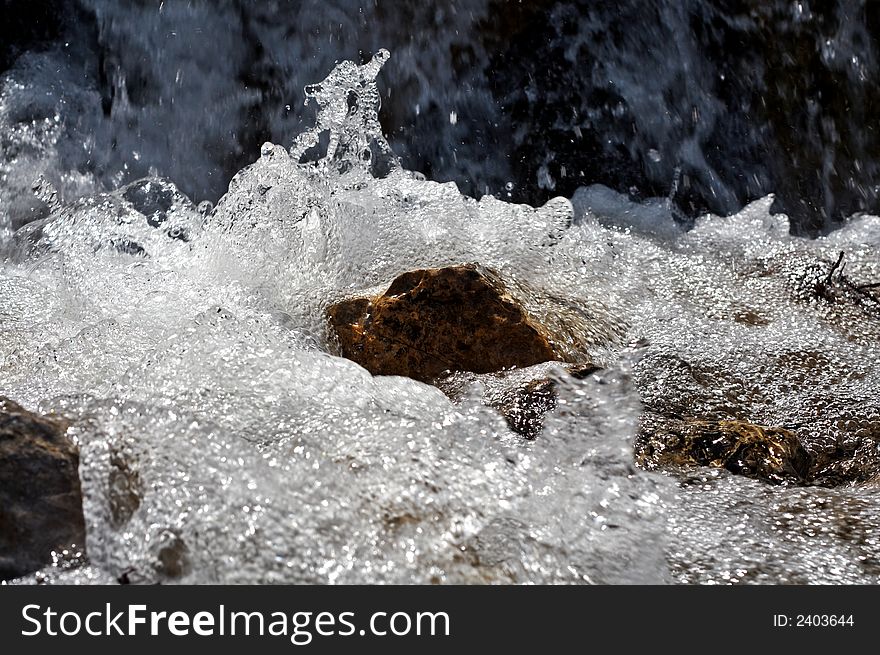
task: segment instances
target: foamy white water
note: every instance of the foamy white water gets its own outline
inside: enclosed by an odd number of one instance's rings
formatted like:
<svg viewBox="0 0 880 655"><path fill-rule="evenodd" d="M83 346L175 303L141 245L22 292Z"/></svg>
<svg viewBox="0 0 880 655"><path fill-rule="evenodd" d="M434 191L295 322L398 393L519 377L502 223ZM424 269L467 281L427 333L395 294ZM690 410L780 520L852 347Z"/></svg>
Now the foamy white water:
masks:
<svg viewBox="0 0 880 655"><path fill-rule="evenodd" d="M704 467L683 478L641 471L633 464L633 442L643 410L726 417L795 428L811 453L858 452L873 462L880 419L880 318L870 306L819 299L813 291L843 250L848 278L866 284L880 280L880 218L861 215L827 237L812 241L790 236L786 216L769 214L769 197L728 218L706 216L687 234L677 228L662 200L637 205L595 186L537 208L463 196L453 183L434 183L401 167L378 127L375 77L385 55L362 67L343 62L312 94L320 106L318 125L290 148L267 143L256 161L239 173L215 208L198 208L168 181L151 177L109 193L91 194L4 238L0 285L0 393L33 409L73 418L72 436L79 442L87 527L87 561L62 561L38 574L49 582L108 582L123 575L135 582L490 582L878 582L878 491L874 481L832 488L773 486ZM559 372L559 403L535 441L524 441L473 393L457 406L433 386L398 377L376 377L337 355L323 313L329 304L354 293L382 289L398 274L415 268L476 261L499 270L524 289L532 311L569 338L569 346L605 368L582 381Z"/></svg>

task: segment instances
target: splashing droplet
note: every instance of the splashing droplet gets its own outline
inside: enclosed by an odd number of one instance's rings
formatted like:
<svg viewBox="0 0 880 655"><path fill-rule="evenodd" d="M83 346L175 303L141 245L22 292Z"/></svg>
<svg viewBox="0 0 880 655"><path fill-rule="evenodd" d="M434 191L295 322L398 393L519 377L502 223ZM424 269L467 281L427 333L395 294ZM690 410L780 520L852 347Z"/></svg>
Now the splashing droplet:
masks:
<svg viewBox="0 0 880 655"><path fill-rule="evenodd" d="M34 195L48 206L50 211L54 213L60 209L62 204L58 196L58 192L54 185L41 174L40 174L32 184L32 188Z"/></svg>
<svg viewBox="0 0 880 655"><path fill-rule="evenodd" d="M381 101L376 82L377 73L390 56L388 50L382 49L366 64L361 67L348 60L338 64L325 80L305 87L306 103L316 102L318 106L317 125L296 137L291 150L291 156L300 163L309 151L319 146L323 134L329 135L326 153L317 160L318 165L333 168L341 174L356 170L365 170L375 177L383 177L399 164L382 132L378 117Z"/></svg>

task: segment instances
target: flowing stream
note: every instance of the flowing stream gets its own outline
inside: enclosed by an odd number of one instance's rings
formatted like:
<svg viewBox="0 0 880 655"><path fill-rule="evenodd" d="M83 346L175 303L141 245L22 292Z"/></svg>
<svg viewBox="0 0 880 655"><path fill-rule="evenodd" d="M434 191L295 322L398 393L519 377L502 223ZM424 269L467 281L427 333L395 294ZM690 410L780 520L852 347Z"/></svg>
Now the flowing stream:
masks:
<svg viewBox="0 0 880 655"><path fill-rule="evenodd" d="M389 52L372 46L387 25L362 42L373 58L275 72L306 93L307 105L289 114L280 106L262 148L231 152L250 138L221 132L239 124L242 96L217 99L240 55L162 33L168 49L144 62L146 79L179 65L178 47L190 54L174 94L135 99L131 78L117 80L109 114L61 47L22 54L0 83L0 135L5 140L0 223L0 393L31 409L67 417L80 452L87 535L85 550L59 553L55 564L20 581L60 583L167 582L202 583L880 583L880 300L870 286L880 282L880 218L867 212L837 219L836 228L812 240L774 205L767 178L743 191L706 172L702 188L719 190L717 210L684 220L677 197L645 177L639 194L584 179L566 197L555 195L556 164L535 167L533 206L515 202L517 172L471 137L449 152L474 103L491 102L471 89L417 101L443 114L436 142L434 180L414 171L414 144L404 132L385 137L380 110L407 69L426 94L432 58L415 42ZM480 381L455 403L435 387L402 377L376 376L338 355L324 315L330 303L358 294L381 291L403 271L469 262L490 266L533 292L530 310L553 326L564 306L566 327L600 370L580 380L554 368L558 400L534 441L513 433L498 412L480 402ZM792 430L812 457L834 470L820 485L773 484L712 467L653 472L636 465L644 417L651 413L779 426ZM182 3L138 4L146 20L122 58L148 47L169 16L210 40L240 4L229 1L212 10L186 13ZM661 113L628 93L625 62L605 60L624 97L659 140L644 152L659 165L675 149ZM330 25L329 40L371 18L327 4L319 20L304 5L297 19ZM112 4L89 0L103 43L132 34ZM657 181L701 165L700 130ZM285 36L278 20L264 53L307 47ZM277 3L262 3L239 19L262 26ZM724 111L712 98L696 95L704 122ZM475 22L460 9L430 20ZM580 21L581 32L566 35L570 47L594 34ZM491 20L493 3L476 2L471 10ZM684 37L663 46L683 53L692 47ZM230 160L241 167L222 194ZM667 62L676 55L657 49L653 55ZM695 86L703 73L686 66ZM565 2L547 15L565 17ZM419 94L402 82L410 103ZM376 85L390 68L393 82ZM610 18L596 9L594 25Z"/></svg>

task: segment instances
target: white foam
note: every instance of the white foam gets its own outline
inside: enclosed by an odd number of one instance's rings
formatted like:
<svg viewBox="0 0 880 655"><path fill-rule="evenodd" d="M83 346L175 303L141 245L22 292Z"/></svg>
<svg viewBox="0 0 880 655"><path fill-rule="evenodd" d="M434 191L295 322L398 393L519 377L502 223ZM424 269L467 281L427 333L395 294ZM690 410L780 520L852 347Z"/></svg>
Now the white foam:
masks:
<svg viewBox="0 0 880 655"><path fill-rule="evenodd" d="M880 219L863 216L825 240L809 241L788 236L784 219L769 215L769 198L730 218L706 218L687 234L664 228L663 239L620 229L627 216L643 226L663 212L593 189L577 219L571 203L560 197L539 208L462 196L454 184L433 183L392 164L377 179L362 165L363 144L383 138L360 115L324 113L318 128L341 135L325 160L298 163L312 138L299 141L292 158L281 145L265 145L258 160L238 174L215 209L199 211L170 182L155 179L69 204L16 234L0 272L0 392L31 407L68 415L81 448L90 566L77 572L47 570L49 580L103 581L128 571L138 581L239 582L611 582L720 581L730 579L824 581L847 551L877 556L876 535L853 544L829 532L816 542L802 528L782 530L779 523L794 505L820 521L820 504L832 498L860 521L878 517L874 492L865 488L821 491L779 489L726 476L710 476L711 493L677 489L675 479L634 469L631 444L643 404L686 403L695 414L736 406L758 423L798 426L814 442L853 438L844 421L878 421L877 323L855 311L803 299L802 279L842 249L852 253L847 273L864 282L880 279L876 245ZM494 267L525 291L533 310L608 370L582 381L566 380L542 434L532 443L511 434L501 416L471 400L456 406L433 387L400 377L372 377L356 364L334 356L322 313L333 300L383 287L407 269L472 261ZM121 462L139 480L141 504L126 523L114 516L111 478ZM361 98L372 98L375 74L347 63L336 74L361 76ZM871 566L850 563L846 580L877 581ZM624 345L639 338L650 344L632 351ZM330 103L344 97L328 87Z"/></svg>

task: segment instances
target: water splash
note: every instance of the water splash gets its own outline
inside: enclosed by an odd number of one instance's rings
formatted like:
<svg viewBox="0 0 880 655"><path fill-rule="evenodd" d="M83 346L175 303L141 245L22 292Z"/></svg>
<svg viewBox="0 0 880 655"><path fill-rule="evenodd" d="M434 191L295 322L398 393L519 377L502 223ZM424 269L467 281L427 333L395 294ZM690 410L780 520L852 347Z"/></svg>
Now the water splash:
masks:
<svg viewBox="0 0 880 655"><path fill-rule="evenodd" d="M328 112L314 130L338 132L336 147L317 165L302 165L315 131L287 151L269 143L255 162L238 173L215 208L199 210L167 180L151 179L72 202L15 233L15 254L0 265L0 393L31 407L68 416L82 453L89 567L43 571L47 581L230 582L648 582L827 581L839 569L847 581L876 582L880 508L872 482L826 490L774 487L701 468L677 479L635 468L632 442L646 413L742 419L796 428L814 456L853 453L852 461L875 462L880 380L877 317L847 296L816 293L841 250L846 250L846 277L863 286L880 279L880 218L863 215L829 237L812 242L789 236L787 219L769 213L770 197L729 218L705 217L688 234L675 229L664 200L642 205L595 188L573 204L559 197L539 208L463 196L454 184L430 182L399 167L377 178L356 155L376 139L376 124L347 109L350 88L371 99L380 60L373 68L341 64L333 83L312 91ZM533 442L518 437L475 390L454 402L433 387L399 377L376 377L336 355L323 312L333 300L383 289L399 272L472 260L497 269L528 299L529 310L587 349L585 355L605 369L580 381L558 373L558 402ZM630 229L626 221L650 227L652 215L672 225L668 230Z"/></svg>
<svg viewBox="0 0 880 655"><path fill-rule="evenodd" d="M41 173L32 185L32 190L35 196L44 203L45 203L50 213L57 211L63 206L57 190L54 185L50 182Z"/></svg>
<svg viewBox="0 0 880 655"><path fill-rule="evenodd" d="M383 176L393 167L400 165L383 134L378 117L381 101L376 82L379 71L391 55L386 49L380 49L367 64L359 66L350 61L342 61L322 82L305 87L306 105L313 101L317 106L316 126L296 136L290 154L298 163L310 149L318 147L322 136L327 138L326 152L318 158L324 166L332 165L337 172L344 173L354 169L367 170L377 177Z"/></svg>

